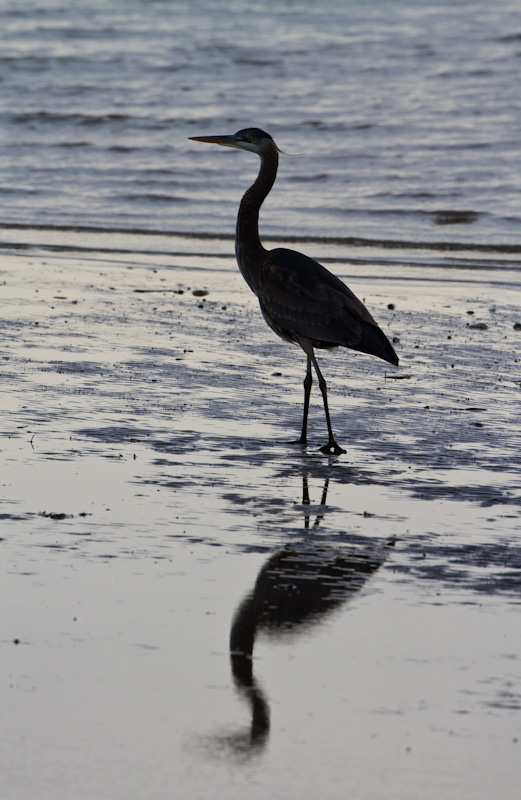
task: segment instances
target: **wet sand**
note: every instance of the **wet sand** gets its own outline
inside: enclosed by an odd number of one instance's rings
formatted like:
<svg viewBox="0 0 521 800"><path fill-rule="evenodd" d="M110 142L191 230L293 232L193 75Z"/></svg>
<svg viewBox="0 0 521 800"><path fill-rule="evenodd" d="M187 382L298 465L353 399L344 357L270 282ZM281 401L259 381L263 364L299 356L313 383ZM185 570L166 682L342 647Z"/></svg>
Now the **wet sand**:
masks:
<svg viewBox="0 0 521 800"><path fill-rule="evenodd" d="M304 355L270 333L232 258L229 241L208 242L205 257L190 239L118 237L58 235L43 248L10 247L2 259L2 556L2 798L44 798L296 798L517 798L521 776L521 646L519 637L521 477L521 343L518 264L482 262L475 252L455 270L452 253L438 253L436 265L401 266L389 253L306 249L345 279L396 343L400 368L344 349L319 357L329 388L333 427L347 455L327 458L317 450L327 439L318 388L313 387L308 448L286 444L300 432Z"/></svg>

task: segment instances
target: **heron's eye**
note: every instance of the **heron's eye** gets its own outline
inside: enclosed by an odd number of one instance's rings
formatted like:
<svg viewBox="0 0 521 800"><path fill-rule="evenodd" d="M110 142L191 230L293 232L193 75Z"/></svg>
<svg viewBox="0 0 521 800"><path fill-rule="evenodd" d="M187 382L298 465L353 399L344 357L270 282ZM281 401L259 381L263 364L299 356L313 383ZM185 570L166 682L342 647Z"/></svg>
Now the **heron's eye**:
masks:
<svg viewBox="0 0 521 800"><path fill-rule="evenodd" d="M253 142L254 138L252 135L248 135L247 138L248 142Z"/></svg>

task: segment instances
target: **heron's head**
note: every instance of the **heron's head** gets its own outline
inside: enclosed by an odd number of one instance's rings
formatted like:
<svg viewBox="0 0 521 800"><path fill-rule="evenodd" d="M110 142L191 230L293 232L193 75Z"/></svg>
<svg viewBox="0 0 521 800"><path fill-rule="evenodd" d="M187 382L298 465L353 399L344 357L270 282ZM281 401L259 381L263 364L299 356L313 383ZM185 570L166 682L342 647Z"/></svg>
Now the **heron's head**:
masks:
<svg viewBox="0 0 521 800"><path fill-rule="evenodd" d="M248 128L238 131L236 134L230 135L194 137L189 137L191 140L221 145L249 151L261 155L269 150L278 149L273 139L269 134L258 128Z"/></svg>

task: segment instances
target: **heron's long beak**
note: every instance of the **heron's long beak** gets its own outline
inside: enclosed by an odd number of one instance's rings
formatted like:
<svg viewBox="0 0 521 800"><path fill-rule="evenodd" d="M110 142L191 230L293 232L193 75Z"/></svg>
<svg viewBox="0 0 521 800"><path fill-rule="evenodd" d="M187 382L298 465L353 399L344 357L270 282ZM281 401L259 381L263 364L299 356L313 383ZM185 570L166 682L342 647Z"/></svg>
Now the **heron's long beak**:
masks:
<svg viewBox="0 0 521 800"><path fill-rule="evenodd" d="M235 147L240 146L241 140L235 135L223 135L219 136L188 137L190 140L208 143L212 143L224 146Z"/></svg>

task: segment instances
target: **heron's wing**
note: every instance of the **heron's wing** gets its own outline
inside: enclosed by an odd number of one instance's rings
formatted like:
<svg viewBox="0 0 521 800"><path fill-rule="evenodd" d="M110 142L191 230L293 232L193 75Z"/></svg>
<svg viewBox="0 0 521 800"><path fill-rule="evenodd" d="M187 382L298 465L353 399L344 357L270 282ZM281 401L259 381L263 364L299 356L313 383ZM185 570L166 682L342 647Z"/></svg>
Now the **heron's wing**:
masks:
<svg viewBox="0 0 521 800"><path fill-rule="evenodd" d="M342 345L355 348L362 342L364 328L377 328L375 321L363 304L344 283L316 261L295 251L280 248L269 252L261 272L259 299L263 313L271 326L286 339L295 340L295 335L308 338L318 344Z"/></svg>

